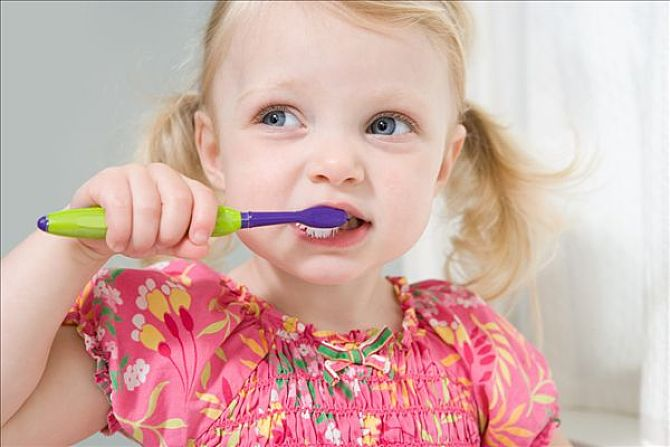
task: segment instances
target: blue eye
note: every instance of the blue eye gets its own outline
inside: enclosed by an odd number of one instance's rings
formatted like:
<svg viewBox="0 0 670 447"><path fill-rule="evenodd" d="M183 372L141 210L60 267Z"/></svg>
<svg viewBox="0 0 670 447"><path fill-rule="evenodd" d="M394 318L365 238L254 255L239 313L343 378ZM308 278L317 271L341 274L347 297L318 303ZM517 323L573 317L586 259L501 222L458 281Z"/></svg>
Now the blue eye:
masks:
<svg viewBox="0 0 670 447"><path fill-rule="evenodd" d="M386 135L394 135L407 133L412 131L411 126L404 118L385 115L375 118L368 128L367 133Z"/></svg>
<svg viewBox="0 0 670 447"><path fill-rule="evenodd" d="M261 116L260 122L266 125L276 127L299 127L300 125L299 121L295 115L282 107L276 106L265 112L261 112Z"/></svg>

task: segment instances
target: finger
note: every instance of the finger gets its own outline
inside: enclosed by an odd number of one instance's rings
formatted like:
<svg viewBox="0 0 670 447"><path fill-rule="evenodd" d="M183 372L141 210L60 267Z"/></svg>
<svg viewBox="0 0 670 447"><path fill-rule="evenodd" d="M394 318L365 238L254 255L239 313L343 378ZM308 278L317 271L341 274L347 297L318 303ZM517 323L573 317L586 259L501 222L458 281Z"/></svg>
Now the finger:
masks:
<svg viewBox="0 0 670 447"><path fill-rule="evenodd" d="M181 258L194 259L200 259L206 256L209 252L209 244L197 245L192 242L189 238L185 238L176 245L167 249L168 255L177 257Z"/></svg>
<svg viewBox="0 0 670 447"><path fill-rule="evenodd" d="M105 210L105 220L107 228L105 241L108 247L115 252L123 252L128 244L132 228L132 197L126 175L121 168L114 167L105 169L93 177L78 189L70 203L70 208L78 208L96 206L102 206Z"/></svg>
<svg viewBox="0 0 670 447"><path fill-rule="evenodd" d="M189 238L194 244L199 245L207 244L215 226L218 209L218 202L212 190L200 182L187 177L183 177L185 181L190 187L193 198L193 205L189 233Z"/></svg>
<svg viewBox="0 0 670 447"><path fill-rule="evenodd" d="M141 253L149 250L155 243L157 238L160 222L162 205L156 185L145 167L137 166L128 166L128 180L132 197L132 230L130 242L133 251Z"/></svg>
<svg viewBox="0 0 670 447"><path fill-rule="evenodd" d="M193 198L191 190L180 174L163 164L153 163L148 166L148 170L157 188L162 204L160 223L156 244L160 247L171 247L183 239L187 232L190 224L193 204Z"/></svg>

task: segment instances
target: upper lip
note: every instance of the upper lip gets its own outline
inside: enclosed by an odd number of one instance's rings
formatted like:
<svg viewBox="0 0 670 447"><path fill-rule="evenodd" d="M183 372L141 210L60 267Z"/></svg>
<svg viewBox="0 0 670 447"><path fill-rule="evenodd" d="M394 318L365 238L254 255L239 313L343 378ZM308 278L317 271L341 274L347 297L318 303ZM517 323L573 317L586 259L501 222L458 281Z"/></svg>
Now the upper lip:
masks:
<svg viewBox="0 0 670 447"><path fill-rule="evenodd" d="M369 220L358 208L351 204L346 202L332 201L325 201L311 206L326 206L341 209L345 211L349 216L353 216L362 220L369 221Z"/></svg>

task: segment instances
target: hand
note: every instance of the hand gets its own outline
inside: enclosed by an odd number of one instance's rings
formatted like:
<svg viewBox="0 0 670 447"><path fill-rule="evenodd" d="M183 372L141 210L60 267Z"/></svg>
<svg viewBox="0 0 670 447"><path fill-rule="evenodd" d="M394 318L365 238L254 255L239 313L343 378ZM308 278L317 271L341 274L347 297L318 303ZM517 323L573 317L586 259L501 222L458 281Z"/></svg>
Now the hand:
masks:
<svg viewBox="0 0 670 447"><path fill-rule="evenodd" d="M107 228L106 240L79 239L80 244L95 255L105 259L116 253L135 258L165 255L189 258L201 258L208 253L208 241L215 225L218 203L212 190L199 182L184 176L163 163L153 163L146 166L133 164L105 169L91 178L76 191L68 207L73 208L100 206L104 208Z"/></svg>

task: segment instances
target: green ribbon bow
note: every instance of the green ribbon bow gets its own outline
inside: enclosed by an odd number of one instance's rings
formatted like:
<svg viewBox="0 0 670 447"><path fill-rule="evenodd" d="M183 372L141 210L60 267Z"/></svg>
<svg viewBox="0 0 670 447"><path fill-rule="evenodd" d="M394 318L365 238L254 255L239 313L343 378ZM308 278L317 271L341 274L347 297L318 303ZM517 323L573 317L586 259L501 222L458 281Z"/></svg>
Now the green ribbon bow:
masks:
<svg viewBox="0 0 670 447"><path fill-rule="evenodd" d="M337 346L323 340L317 351L327 358L325 364L324 379L331 385L336 384L340 379L338 373L351 364L370 366L386 373L390 370L390 360L385 356L375 354L391 339L392 331L387 327L385 327L373 337L366 340L356 347L348 350L340 346Z"/></svg>

